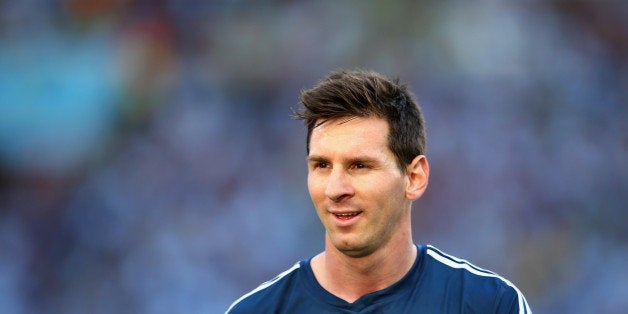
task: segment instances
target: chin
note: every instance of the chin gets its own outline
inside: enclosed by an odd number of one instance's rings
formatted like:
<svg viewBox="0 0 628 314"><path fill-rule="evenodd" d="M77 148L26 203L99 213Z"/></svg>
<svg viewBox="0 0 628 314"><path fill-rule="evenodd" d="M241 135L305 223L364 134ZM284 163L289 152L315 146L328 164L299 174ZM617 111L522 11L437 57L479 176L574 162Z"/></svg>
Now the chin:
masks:
<svg viewBox="0 0 628 314"><path fill-rule="evenodd" d="M343 244L345 245L335 245L335 248L343 254L349 257L355 258L359 258L367 256L373 253L374 249L370 247L357 245Z"/></svg>
<svg viewBox="0 0 628 314"><path fill-rule="evenodd" d="M342 253L347 256L353 258L360 258L368 256L373 252L371 251L343 251Z"/></svg>

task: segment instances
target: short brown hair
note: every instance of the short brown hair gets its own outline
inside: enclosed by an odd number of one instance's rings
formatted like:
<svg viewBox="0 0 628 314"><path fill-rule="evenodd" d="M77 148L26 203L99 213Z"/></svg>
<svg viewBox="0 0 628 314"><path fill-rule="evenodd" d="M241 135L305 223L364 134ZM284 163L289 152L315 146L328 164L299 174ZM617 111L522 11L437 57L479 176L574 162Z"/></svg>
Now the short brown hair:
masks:
<svg viewBox="0 0 628 314"><path fill-rule="evenodd" d="M311 134L314 128L330 119L346 117L377 117L385 119L389 125L388 147L396 157L400 170L405 171L406 167L416 156L426 154L426 136L424 119L420 107L414 97L405 84L400 83L399 79L390 79L376 72L358 69L356 70L339 70L332 72L310 89L301 91L300 100L303 108L296 113L296 118L304 121L307 127L306 151L309 155Z"/></svg>

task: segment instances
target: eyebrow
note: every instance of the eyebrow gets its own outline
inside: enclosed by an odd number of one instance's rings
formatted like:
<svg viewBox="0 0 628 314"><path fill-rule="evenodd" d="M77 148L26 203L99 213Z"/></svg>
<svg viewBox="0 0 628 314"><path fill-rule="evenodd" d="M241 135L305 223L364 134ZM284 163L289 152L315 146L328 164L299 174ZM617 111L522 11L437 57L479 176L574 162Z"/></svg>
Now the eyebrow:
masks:
<svg viewBox="0 0 628 314"><path fill-rule="evenodd" d="M362 155L358 155L358 156L347 159L348 162L351 163L361 162L362 163L369 163L374 164L379 163L378 159L373 157ZM313 156L309 156L305 159L309 162L313 162L328 161L328 160L329 159L319 155L311 155Z"/></svg>
<svg viewBox="0 0 628 314"><path fill-rule="evenodd" d="M377 164L379 163L379 160L377 158L368 156L355 156L357 157L350 158L349 161L351 163L358 163Z"/></svg>
<svg viewBox="0 0 628 314"><path fill-rule="evenodd" d="M313 155L311 156L307 156L306 160L309 162L315 162L322 161L326 161L327 159L321 156L317 155Z"/></svg>

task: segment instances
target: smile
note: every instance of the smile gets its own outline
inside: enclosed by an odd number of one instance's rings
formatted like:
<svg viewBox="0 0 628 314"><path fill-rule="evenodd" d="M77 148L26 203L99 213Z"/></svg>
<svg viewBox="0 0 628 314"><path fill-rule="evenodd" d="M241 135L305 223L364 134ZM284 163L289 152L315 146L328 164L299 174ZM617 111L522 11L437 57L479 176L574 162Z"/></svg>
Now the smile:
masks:
<svg viewBox="0 0 628 314"><path fill-rule="evenodd" d="M359 215L362 212L350 212L346 213L333 213L336 217L337 218L341 220L349 220Z"/></svg>

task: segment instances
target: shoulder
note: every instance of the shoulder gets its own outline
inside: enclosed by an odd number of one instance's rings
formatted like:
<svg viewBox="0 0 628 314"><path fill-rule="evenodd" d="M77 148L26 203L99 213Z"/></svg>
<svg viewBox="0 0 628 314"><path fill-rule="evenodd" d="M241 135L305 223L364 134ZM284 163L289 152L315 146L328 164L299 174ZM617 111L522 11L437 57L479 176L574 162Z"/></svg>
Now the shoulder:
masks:
<svg viewBox="0 0 628 314"><path fill-rule="evenodd" d="M294 281L294 278L301 266L301 262L298 262L288 269L279 274L272 279L263 283L251 291L245 294L231 304L231 305L224 314L249 313L254 313L269 312L263 309L272 309L282 298L285 291L289 290Z"/></svg>
<svg viewBox="0 0 628 314"><path fill-rule="evenodd" d="M524 296L518 288L511 282L505 278L491 271L479 267L463 259L458 258L448 254L430 245L424 246L424 256L426 267L426 280L432 280L448 287L455 287L459 293L455 294L461 303L468 308L477 308L481 309L492 308L501 309L497 312L518 313L531 313L530 309Z"/></svg>

